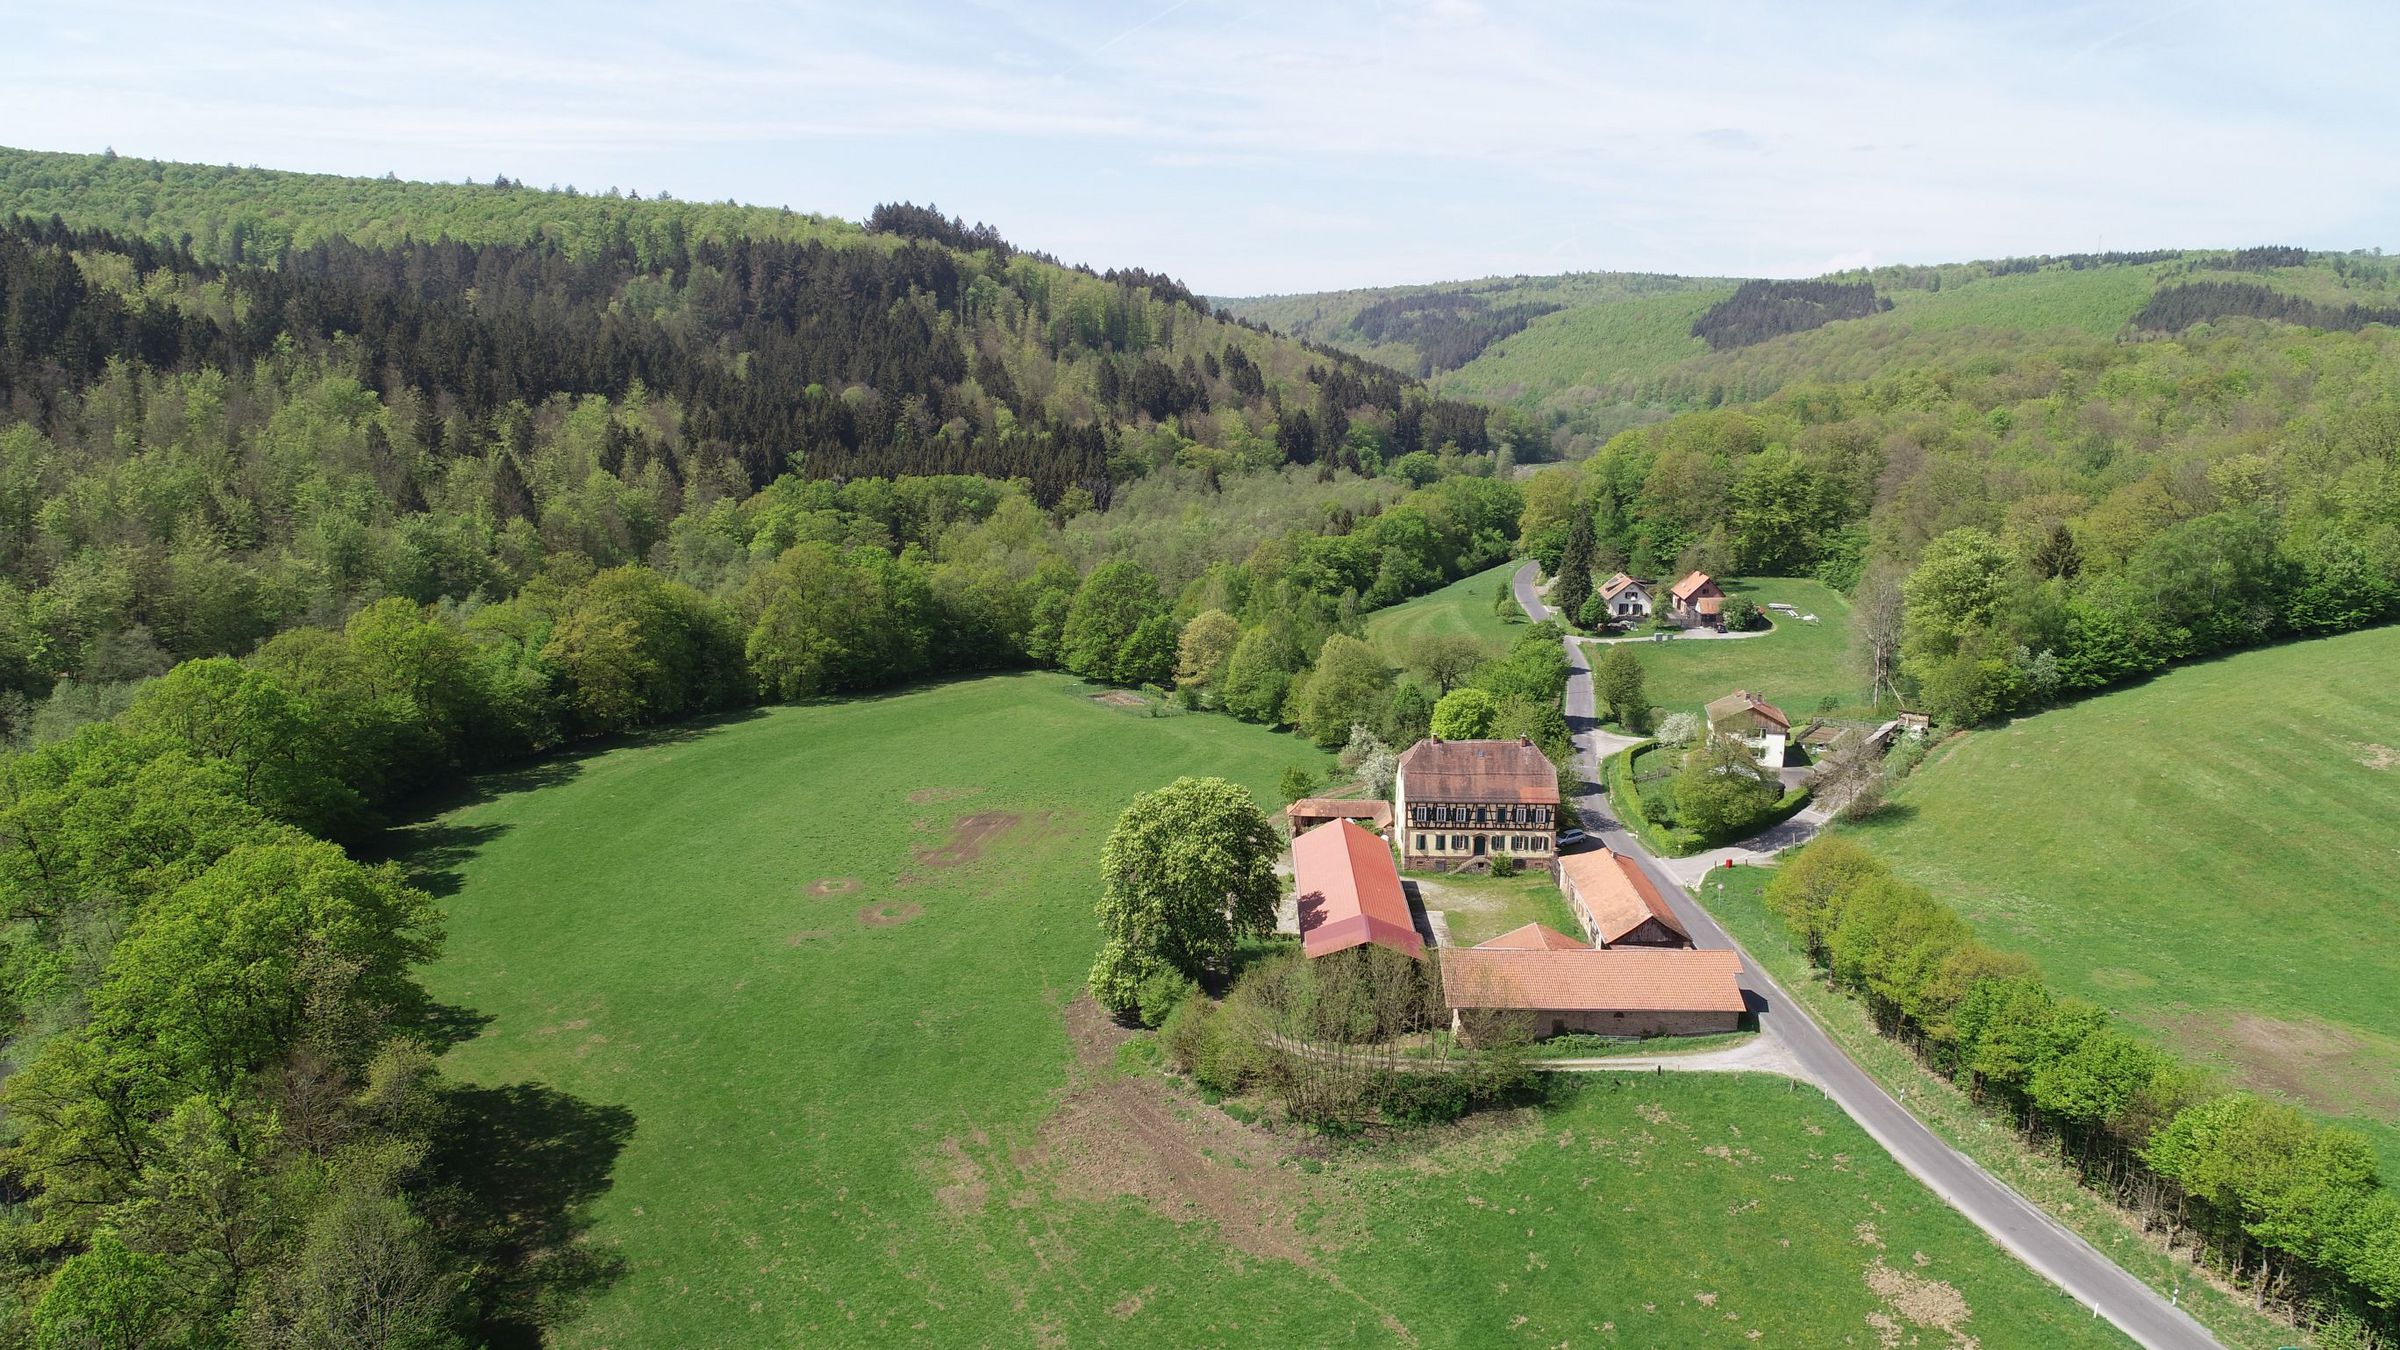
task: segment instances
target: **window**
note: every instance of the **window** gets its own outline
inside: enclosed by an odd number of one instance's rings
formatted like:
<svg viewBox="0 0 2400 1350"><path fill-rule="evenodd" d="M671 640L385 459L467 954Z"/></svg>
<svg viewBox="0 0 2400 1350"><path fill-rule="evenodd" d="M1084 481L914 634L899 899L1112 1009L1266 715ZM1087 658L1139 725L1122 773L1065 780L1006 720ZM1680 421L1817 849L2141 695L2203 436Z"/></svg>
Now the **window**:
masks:
<svg viewBox="0 0 2400 1350"><path fill-rule="evenodd" d="M1421 853L1426 850L1426 836L1420 833L1415 836L1415 851Z"/></svg>

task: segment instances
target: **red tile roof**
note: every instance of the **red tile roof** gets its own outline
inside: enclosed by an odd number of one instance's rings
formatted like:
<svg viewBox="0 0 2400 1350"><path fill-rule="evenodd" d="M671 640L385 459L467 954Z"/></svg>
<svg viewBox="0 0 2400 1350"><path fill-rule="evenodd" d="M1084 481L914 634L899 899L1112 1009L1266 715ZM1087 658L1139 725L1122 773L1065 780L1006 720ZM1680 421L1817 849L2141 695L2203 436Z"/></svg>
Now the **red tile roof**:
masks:
<svg viewBox="0 0 2400 1350"><path fill-rule="evenodd" d="M1646 590L1646 585L1622 571L1612 575L1600 588L1600 593L1605 599L1613 600L1621 592L1630 587L1643 586Z"/></svg>
<svg viewBox="0 0 2400 1350"><path fill-rule="evenodd" d="M1556 769L1537 747L1525 740L1444 741L1437 738L1420 741L1401 756L1399 764L1406 793L1412 803L1466 802L1471 803L1554 804L1559 801Z"/></svg>
<svg viewBox="0 0 2400 1350"><path fill-rule="evenodd" d="M1653 918L1688 943L1690 935L1636 861L1605 848L1558 857L1560 871L1590 914L1601 944L1614 943Z"/></svg>
<svg viewBox="0 0 2400 1350"><path fill-rule="evenodd" d="M1713 585L1713 579L1705 573L1695 570L1674 585L1670 593L1678 599L1688 601L1695 595Z"/></svg>
<svg viewBox="0 0 2400 1350"><path fill-rule="evenodd" d="M1312 797L1294 801L1286 809L1287 818L1296 821L1303 819L1322 821L1344 819L1372 821L1377 829L1388 827L1392 820L1391 805L1385 801L1374 799L1341 799Z"/></svg>
<svg viewBox="0 0 2400 1350"><path fill-rule="evenodd" d="M1737 1012L1745 1007L1737 979L1740 963L1737 953L1722 949L1509 950L1480 947L1445 951L1441 961L1446 1005L1453 1009L1528 1009L1552 1011Z"/></svg>
<svg viewBox="0 0 2400 1350"><path fill-rule="evenodd" d="M1297 835L1291 847L1304 954L1311 958L1371 942L1422 960L1423 947L1389 849L1381 838L1347 820L1336 820Z"/></svg>
<svg viewBox="0 0 2400 1350"><path fill-rule="evenodd" d="M1536 922L1523 925L1478 945L1480 949L1513 949L1590 950L1590 944Z"/></svg>

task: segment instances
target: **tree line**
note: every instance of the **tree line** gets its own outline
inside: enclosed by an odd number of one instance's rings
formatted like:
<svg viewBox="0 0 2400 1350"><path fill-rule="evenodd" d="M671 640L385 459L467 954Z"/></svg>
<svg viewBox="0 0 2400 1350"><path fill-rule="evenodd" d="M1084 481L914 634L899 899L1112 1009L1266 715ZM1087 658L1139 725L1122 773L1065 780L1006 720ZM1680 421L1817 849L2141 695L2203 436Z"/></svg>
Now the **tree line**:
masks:
<svg viewBox="0 0 2400 1350"><path fill-rule="evenodd" d="M2371 1142L2354 1131L2321 1123L2286 1105L2236 1091L2123 1029L2104 1009L2051 991L2028 959L1982 945L1959 915L1843 836L1818 839L1776 871L1766 901L1818 969L1861 998L1878 1025L1976 1098L2002 1107L2030 1142L2047 1143L2091 1185L2140 1216L2143 1226L2248 1291L2254 1299L2343 1344L2372 1345L2400 1333L2400 1198L2381 1183Z"/></svg>

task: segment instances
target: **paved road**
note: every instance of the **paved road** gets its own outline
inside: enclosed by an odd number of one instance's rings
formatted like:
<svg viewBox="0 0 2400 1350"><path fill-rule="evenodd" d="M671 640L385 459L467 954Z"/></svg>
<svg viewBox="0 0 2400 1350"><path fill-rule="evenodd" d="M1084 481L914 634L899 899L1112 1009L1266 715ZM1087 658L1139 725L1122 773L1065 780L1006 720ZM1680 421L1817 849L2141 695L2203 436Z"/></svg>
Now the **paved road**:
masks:
<svg viewBox="0 0 2400 1350"><path fill-rule="evenodd" d="M1746 998L1758 1015L1761 1034L1779 1040L1804 1075L1813 1080L1906 1169L2020 1259L2145 1346L2158 1350L2201 1350L2219 1344L2199 1323L1939 1138L1881 1088L1744 952L1741 978ZM1575 737L1582 790L1577 803L1587 830L1644 867L1700 947L1740 949L1690 893L1610 815L1592 748L1598 723L1590 666L1578 644L1568 642L1567 720ZM1516 597L1536 622L1553 613L1534 590L1535 565L1529 561L1513 575Z"/></svg>

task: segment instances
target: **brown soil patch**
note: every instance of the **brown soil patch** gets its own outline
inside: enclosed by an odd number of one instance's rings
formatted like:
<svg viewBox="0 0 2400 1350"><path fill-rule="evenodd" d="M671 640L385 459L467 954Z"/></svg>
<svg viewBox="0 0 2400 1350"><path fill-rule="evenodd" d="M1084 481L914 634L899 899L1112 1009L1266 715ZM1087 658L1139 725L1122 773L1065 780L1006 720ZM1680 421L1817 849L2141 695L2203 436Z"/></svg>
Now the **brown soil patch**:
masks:
<svg viewBox="0 0 2400 1350"><path fill-rule="evenodd" d="M811 883L805 889L805 893L813 897L821 897L851 893L857 890L860 884L857 878L851 877L821 879Z"/></svg>
<svg viewBox="0 0 2400 1350"><path fill-rule="evenodd" d="M2389 746L2380 744L2367 744L2359 747L2363 754L2358 762L2371 769L2381 771L2389 770L2400 764L2400 753Z"/></svg>
<svg viewBox="0 0 2400 1350"><path fill-rule="evenodd" d="M977 1212L983 1209L988 1199L989 1187L984 1168L965 1149L956 1137L943 1139L939 1147L947 1182L937 1187L935 1195L947 1211L960 1214ZM988 1139L978 1130L973 1139L980 1146L988 1145Z"/></svg>
<svg viewBox="0 0 2400 1350"><path fill-rule="evenodd" d="M949 841L937 849L915 851L919 862L929 867L950 868L973 862L981 856L986 845L1019 824L1022 818L1015 813L1002 811L977 812L962 818L954 825Z"/></svg>
<svg viewBox="0 0 2400 1350"><path fill-rule="evenodd" d="M1916 1326L1935 1329L1947 1335L1954 1350L1973 1350L1979 1342L1962 1329L1972 1313L1963 1296L1950 1284L1888 1266L1879 1258L1864 1271L1865 1283L1884 1303Z"/></svg>
<svg viewBox="0 0 2400 1350"><path fill-rule="evenodd" d="M928 787L909 792L907 799L911 804L924 805L959 800L979 794L985 789L979 787Z"/></svg>
<svg viewBox="0 0 2400 1350"><path fill-rule="evenodd" d="M831 930L811 929L793 933L787 939L787 945L797 947L810 942L823 940L832 937Z"/></svg>
<svg viewBox="0 0 2400 1350"><path fill-rule="evenodd" d="M2277 1093L2334 1114L2368 1114L2387 1119L2400 1114L2400 1039L2322 1021L2285 1019L2244 1011L2197 1015L2179 1014L2162 1026L2185 1048L2232 1063L2245 1085Z"/></svg>
<svg viewBox="0 0 2400 1350"><path fill-rule="evenodd" d="M858 910L855 917L860 924L871 927L894 926L908 922L920 916L923 912L922 906L912 902L893 904L887 902L865 906Z"/></svg>
<svg viewBox="0 0 2400 1350"><path fill-rule="evenodd" d="M1112 707L1141 709L1147 706L1149 701L1139 694L1128 691L1112 690L1090 696L1093 701Z"/></svg>
<svg viewBox="0 0 2400 1350"><path fill-rule="evenodd" d="M1083 993L1066 1010L1066 1024L1075 1053L1066 1099L1042 1132L1040 1151L1061 1192L1095 1202L1131 1195L1174 1222L1209 1221L1228 1244L1247 1255L1291 1262L1370 1308L1393 1336L1412 1345L1416 1341L1405 1325L1349 1288L1318 1260L1294 1220L1315 1193L1312 1178L1285 1164L1295 1153L1292 1143L1194 1102L1158 1075L1125 1076L1115 1070L1117 1048L1131 1036Z"/></svg>

